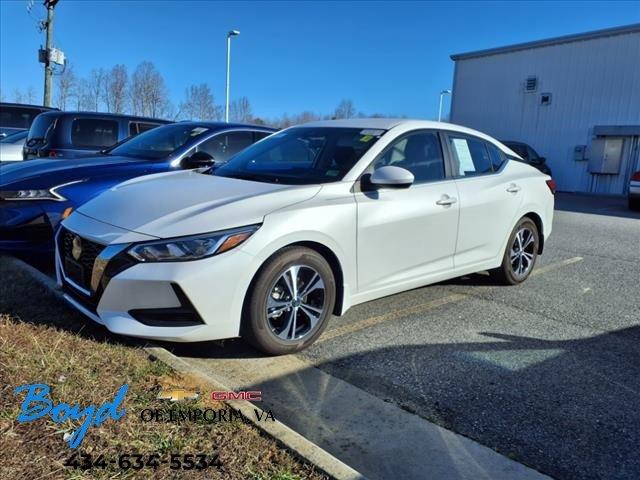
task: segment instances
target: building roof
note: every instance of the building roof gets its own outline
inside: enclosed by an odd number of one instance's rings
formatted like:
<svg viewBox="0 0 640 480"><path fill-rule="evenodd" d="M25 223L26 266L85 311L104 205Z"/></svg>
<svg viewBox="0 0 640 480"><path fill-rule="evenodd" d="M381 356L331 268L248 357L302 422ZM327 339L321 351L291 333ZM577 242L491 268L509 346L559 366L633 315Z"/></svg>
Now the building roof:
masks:
<svg viewBox="0 0 640 480"><path fill-rule="evenodd" d="M506 46L475 51L465 53L453 54L450 58L455 61L519 51L574 42L632 33L640 33L640 23L629 25L570 35L528 42Z"/></svg>

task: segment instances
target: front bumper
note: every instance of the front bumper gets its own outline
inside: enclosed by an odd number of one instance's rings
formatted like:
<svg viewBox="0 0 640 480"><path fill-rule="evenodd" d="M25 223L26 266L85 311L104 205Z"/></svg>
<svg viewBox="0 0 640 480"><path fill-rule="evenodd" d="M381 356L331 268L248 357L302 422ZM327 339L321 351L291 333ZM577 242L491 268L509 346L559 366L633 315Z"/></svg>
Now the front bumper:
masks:
<svg viewBox="0 0 640 480"><path fill-rule="evenodd" d="M54 238L54 232L61 219L61 215L70 204L65 202L36 201L0 201L0 252L23 257L28 259L39 257L53 258Z"/></svg>
<svg viewBox="0 0 640 480"><path fill-rule="evenodd" d="M79 310L114 333L130 336L168 341L189 342L239 337L243 300L251 279L253 257L240 250L234 250L202 260L186 262L131 263L122 270L117 264L115 269L110 267L125 255L129 244L111 244L108 248L118 252L107 261L99 283L79 285L67 276L60 240L66 229L73 233L73 222L66 223L57 237L56 266L59 284L63 287L65 299ZM101 262L96 261L91 273ZM92 240L100 239L100 235L96 235Z"/></svg>

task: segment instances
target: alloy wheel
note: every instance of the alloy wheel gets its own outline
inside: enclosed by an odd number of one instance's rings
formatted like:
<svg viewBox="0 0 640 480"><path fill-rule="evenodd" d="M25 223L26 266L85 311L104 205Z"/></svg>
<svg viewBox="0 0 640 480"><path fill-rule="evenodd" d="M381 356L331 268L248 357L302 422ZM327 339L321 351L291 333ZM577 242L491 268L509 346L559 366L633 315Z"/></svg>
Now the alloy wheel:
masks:
<svg viewBox="0 0 640 480"><path fill-rule="evenodd" d="M513 274L519 279L526 277L533 266L535 255L536 240L534 232L526 226L517 231L510 252L510 263Z"/></svg>
<svg viewBox="0 0 640 480"><path fill-rule="evenodd" d="M273 334L283 341L299 341L313 331L325 312L326 304L325 286L322 277L314 268L304 265L294 265L287 268L275 281L269 291L266 303L266 314L269 326Z"/></svg>

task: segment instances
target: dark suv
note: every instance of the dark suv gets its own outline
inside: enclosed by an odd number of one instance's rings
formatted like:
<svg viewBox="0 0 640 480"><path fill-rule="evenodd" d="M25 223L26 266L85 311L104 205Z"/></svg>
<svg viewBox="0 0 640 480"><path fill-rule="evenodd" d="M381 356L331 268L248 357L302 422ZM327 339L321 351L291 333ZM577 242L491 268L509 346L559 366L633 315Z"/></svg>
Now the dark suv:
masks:
<svg viewBox="0 0 640 480"><path fill-rule="evenodd" d="M23 148L23 158L26 160L45 157L56 158L62 157L69 158L77 157L95 153L107 148L125 139L164 124L172 123L166 120L125 115L93 112L64 112L59 111L44 113L38 116L32 124Z"/></svg>
<svg viewBox="0 0 640 480"><path fill-rule="evenodd" d="M500 141L512 150L525 160L525 162L536 168L545 174L552 176L551 170L546 163L546 158L539 156L537 152L530 146L522 142L512 141Z"/></svg>
<svg viewBox="0 0 640 480"><path fill-rule="evenodd" d="M44 112L58 110L52 108L34 105L11 103L6 103L2 102L0 105L0 139L19 131L29 129L36 116Z"/></svg>

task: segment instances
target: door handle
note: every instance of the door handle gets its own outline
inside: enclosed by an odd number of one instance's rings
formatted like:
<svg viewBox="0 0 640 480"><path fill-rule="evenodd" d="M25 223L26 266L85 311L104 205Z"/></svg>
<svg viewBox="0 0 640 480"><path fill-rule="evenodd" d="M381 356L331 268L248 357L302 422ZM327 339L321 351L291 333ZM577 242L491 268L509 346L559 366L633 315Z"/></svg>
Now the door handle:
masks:
<svg viewBox="0 0 640 480"><path fill-rule="evenodd" d="M521 187L515 184L511 184L506 190L507 192L512 193L516 193L520 191L521 189Z"/></svg>
<svg viewBox="0 0 640 480"><path fill-rule="evenodd" d="M445 194L437 201L435 203L438 205L445 206L449 206L457 202L457 200L455 197L451 197Z"/></svg>

